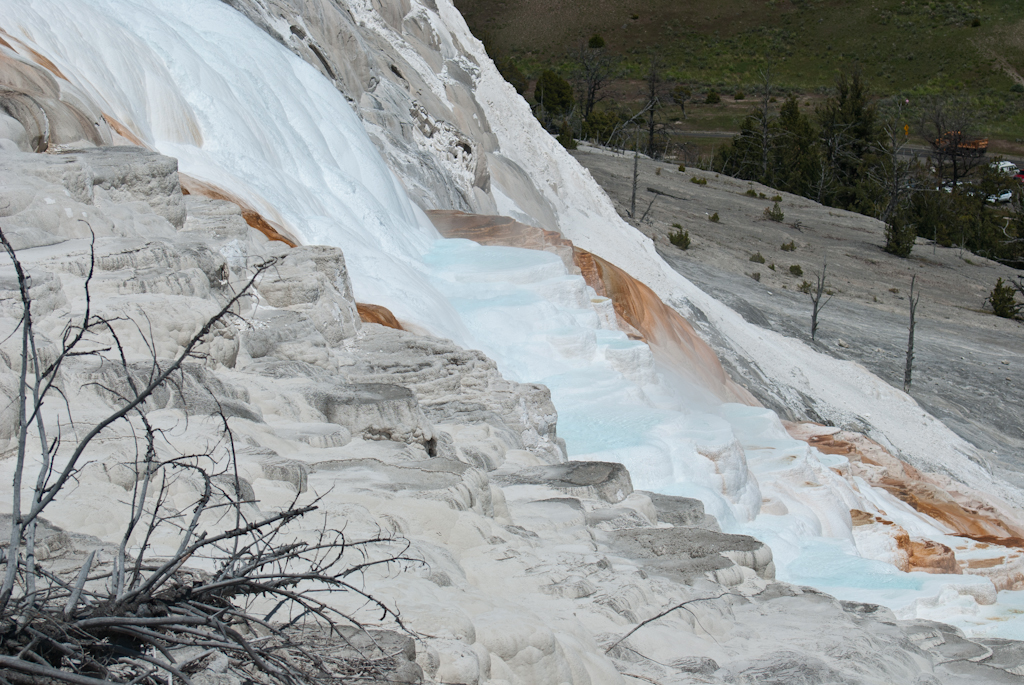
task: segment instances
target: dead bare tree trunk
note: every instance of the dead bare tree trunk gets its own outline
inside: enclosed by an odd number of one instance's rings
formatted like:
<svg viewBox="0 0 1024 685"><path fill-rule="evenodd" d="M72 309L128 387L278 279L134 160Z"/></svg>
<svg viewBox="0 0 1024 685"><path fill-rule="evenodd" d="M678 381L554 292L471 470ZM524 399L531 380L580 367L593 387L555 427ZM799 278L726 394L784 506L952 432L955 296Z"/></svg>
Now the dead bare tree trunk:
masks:
<svg viewBox="0 0 1024 685"><path fill-rule="evenodd" d="M907 351L904 374L904 392L909 393L910 391L912 379L912 370L914 355L914 339L916 310L920 295L915 295L916 274L912 278L909 296L909 327Z"/></svg>
<svg viewBox="0 0 1024 685"><path fill-rule="evenodd" d="M630 219L634 219L636 212L636 198L638 183L638 164L639 152L636 148L634 151L631 198L629 215ZM638 148L638 136L637 138L637 146Z"/></svg>
<svg viewBox="0 0 1024 685"><path fill-rule="evenodd" d="M827 260L823 262L822 270L815 274L816 281L814 289L810 293L810 297L812 301L811 335L812 341L815 339L818 322L818 315L820 311L832 299L832 294L826 290L826 282ZM822 302L822 296L828 293L828 297Z"/></svg>
<svg viewBox="0 0 1024 685"><path fill-rule="evenodd" d="M647 154L653 157L655 155L656 111L659 107L660 103L661 80L660 73L660 60L652 54L650 58L650 66L647 81L647 97L648 101L647 112L647 130L648 134L647 149Z"/></svg>

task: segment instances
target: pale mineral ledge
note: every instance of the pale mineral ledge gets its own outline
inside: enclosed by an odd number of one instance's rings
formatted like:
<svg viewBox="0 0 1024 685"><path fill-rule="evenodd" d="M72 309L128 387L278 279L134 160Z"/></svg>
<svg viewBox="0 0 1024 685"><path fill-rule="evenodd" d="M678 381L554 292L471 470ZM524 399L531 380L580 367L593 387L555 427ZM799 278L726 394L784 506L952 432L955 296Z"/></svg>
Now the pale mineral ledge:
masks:
<svg viewBox="0 0 1024 685"><path fill-rule="evenodd" d="M319 522L355 537L386 531L408 541L407 562L367 570L362 583L401 615L408 633L385 621L374 635L391 657L378 682L495 683L1019 683L1024 667L1019 603L1022 493L991 479L967 446L910 400L867 373L756 329L673 273L644 238L622 222L592 179L537 126L526 104L504 83L450 2L358 3L167 0L156 5L129 0L0 0L0 225L29 272L40 355L54 353L68 322L82 317L88 273L91 311L119 322L130 375L90 358L68 358L61 368L62 401L43 404L53 426L97 422L153 360L170 360L264 261L276 259L231 319L212 330L176 385L145 403L146 419L167 437L160 456L211 450L230 425L233 450L212 450L217 459L237 460L237 492L254 515L319 500ZM75 482L47 509L38 558L59 573L75 573L91 549L108 565L130 517L132 426L118 423ZM735 348L798 391L815 394L823 417L841 427L859 419L862 432L783 422L725 374L713 352L677 310L699 308ZM0 392L13 399L20 365L20 299L13 269L5 266L0 283ZM370 613L345 592L324 599L372 624ZM185 511L199 486L183 478L167 493ZM0 440L16 440L17 413L0 411ZM149 542L155 554L167 553L174 535L159 530ZM195 680L226 683L235 676L206 669ZM316 524L288 529L297 540L314 540ZM0 461L2 483L12 483L10 450ZM5 484L0 503L9 512L13 493ZM210 519L211 533L232 523Z"/></svg>

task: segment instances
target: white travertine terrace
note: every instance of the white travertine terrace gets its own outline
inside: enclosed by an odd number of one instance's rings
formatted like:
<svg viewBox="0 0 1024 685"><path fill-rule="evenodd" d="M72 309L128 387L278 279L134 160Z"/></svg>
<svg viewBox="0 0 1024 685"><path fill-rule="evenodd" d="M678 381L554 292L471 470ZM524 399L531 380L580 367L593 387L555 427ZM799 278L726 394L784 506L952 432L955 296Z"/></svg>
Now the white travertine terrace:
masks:
<svg viewBox="0 0 1024 685"><path fill-rule="evenodd" d="M505 214L554 231L613 262L677 308L698 307L744 353L781 384L819 398L821 413L838 424L861 417L878 440L921 469L941 472L1009 503L1000 510L1012 519L1024 498L969 459L974 450L908 399L859 367L822 357L796 342L750 326L666 267L647 240L624 223L587 173L538 127L526 104L504 83L449 1L336 4L297 0L285 9L234 0L243 13L215 0L166 0L157 6L134 0L0 0L4 58L32 61L41 54L56 68L55 83L89 110L103 113L149 150L177 159L178 170L244 201L301 240L281 278L264 284L255 332L225 332L212 355L212 370L229 381L255 455L245 463L262 507L277 507L302 488L342 481L328 514L367 530L389 517L431 563L433 572L379 580L417 630L436 636L422 666L440 682L621 682L623 655L608 656L596 645L691 592L729 586L748 596L773 587L772 575L892 607L904 618L942 618L983 634L1015 635L1024 629L1002 612L1016 596L997 602L991 579L967 575L899 574L896 544L883 528L855 532L850 510L883 515L913 536L947 542L952 531L850 473L846 458L822 453L791 437L772 411L717 401L714 390L662 372L647 347L613 328L594 291L555 254L441 239L422 210L441 208ZM180 264L170 256L190 239L203 243L207 261L242 272L248 257L288 252L253 236L223 205L192 197L189 218L176 227L172 210L154 211L174 189L56 180L30 156L9 116L5 188L19 203L3 220L34 267L53 273L50 332L76 307L83 247L71 217L89 215L111 252L159 242L139 264L111 261L108 306L160 306L167 322L154 333L169 347L210 308L212 281L201 260ZM566 504L550 470L562 467L561 437L574 459L623 463L638 490L700 499L727 532L752 534L769 544L720 550L731 561L690 586L647 576L661 567L642 551L658 546L630 529L664 530L654 496L620 490L621 498L579 487ZM825 655L829 636L759 614L751 603L725 603L648 628L636 643L656 662L708 654L738 672L788 640L810 640ZM117 534L120 511L103 519L93 498L101 491L116 501L117 478L95 473L95 489L71 496L52 523L104 538ZM409 330L455 341L418 343L415 335L356 325L353 301L386 305ZM912 682L931 657L896 652L863 682ZM410 386L353 413L351 397L330 385L336 379ZM442 381L465 364L482 409L469 418L454 410ZM422 464L441 439L458 466L436 477L431 497L414 497ZM831 599L820 610L822 622L845 621L865 640L863 653L884 650L888 638L874 638ZM389 382L373 355L395 354L383 368L402 373L414 348L430 374ZM343 276L323 277L311 246L325 246ZM100 179L103 158L82 153L83 178ZM301 364L271 382L264 358ZM170 424L189 408L171 405L156 408ZM146 161L149 176L167 179L166 162ZM215 237L223 210L233 227L228 240ZM816 673L827 675L840 666L825 659ZM679 652L678 632L695 637ZM747 623L769 637L743 635ZM138 274L155 267L152 282Z"/></svg>

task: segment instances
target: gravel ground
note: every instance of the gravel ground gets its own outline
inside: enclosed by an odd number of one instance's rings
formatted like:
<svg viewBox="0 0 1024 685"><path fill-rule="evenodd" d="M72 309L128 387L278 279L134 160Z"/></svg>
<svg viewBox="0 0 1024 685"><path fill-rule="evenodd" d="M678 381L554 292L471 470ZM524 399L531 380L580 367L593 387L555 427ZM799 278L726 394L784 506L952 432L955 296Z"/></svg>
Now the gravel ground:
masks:
<svg viewBox="0 0 1024 685"><path fill-rule="evenodd" d="M820 313L816 347L836 357L858 362L895 387L902 388L907 339L910 276L917 275L916 290L922 294L917 312L914 376L911 394L923 407L989 455L993 467L1017 486L1024 487L1024 325L993 316L983 304L998 277L1009 278L1017 271L959 249L938 247L920 238L909 260L885 254L882 223L861 215L838 210L756 184L694 169L679 173L675 165L641 158L637 197L638 215L646 210L655 190L661 191L640 230L654 239L662 255L677 271L757 325L809 341L811 298L797 290L803 281L813 281L827 259L827 284L836 294ZM573 153L617 204L623 216L629 208L633 159L599 150L582 149ZM804 408L785 407L772 393L770 379L761 378L705 327L710 343L719 348L724 363L766 403L791 418L815 418L810 399ZM671 245L668 236L675 222L689 232L693 244L686 252ZM785 217L779 224L762 215L777 194ZM790 265L800 265L803 276L790 274ZM756 252L765 258L764 264L749 261ZM749 188L770 198L748 197ZM783 243L794 242L794 251L781 250ZM692 178L706 178L706 186L691 182ZM717 211L719 223L708 220Z"/></svg>

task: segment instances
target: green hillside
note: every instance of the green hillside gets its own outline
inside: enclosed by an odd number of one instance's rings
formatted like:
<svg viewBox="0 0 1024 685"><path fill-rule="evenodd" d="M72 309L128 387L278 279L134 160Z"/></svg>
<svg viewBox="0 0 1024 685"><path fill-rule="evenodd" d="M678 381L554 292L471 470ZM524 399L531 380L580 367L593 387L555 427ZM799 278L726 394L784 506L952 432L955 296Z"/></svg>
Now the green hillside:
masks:
<svg viewBox="0 0 1024 685"><path fill-rule="evenodd" d="M812 97L825 92L839 71L858 68L876 95L915 95L967 92L976 99L984 133L1011 141L1024 137L1024 93L1011 90L1015 83L1024 83L1024 4L1018 0L931 2L907 0L846 1L830 0L720 0L714 4L685 0L455 0L475 34L483 38L493 54L514 58L529 77L550 66L567 75L573 50L594 33L604 37L608 50L624 58L625 78L642 79L650 53L664 61L666 79L692 85L696 89L714 87L727 94L738 88L753 92L767 56L771 61L776 87ZM726 129L736 126L732 116L708 121L710 127ZM626 82L616 90L627 93Z"/></svg>

